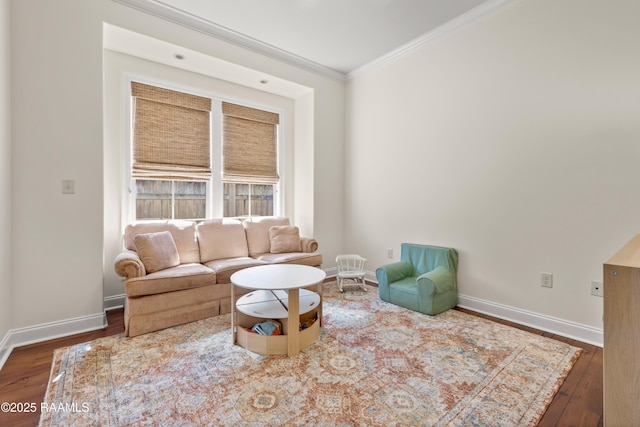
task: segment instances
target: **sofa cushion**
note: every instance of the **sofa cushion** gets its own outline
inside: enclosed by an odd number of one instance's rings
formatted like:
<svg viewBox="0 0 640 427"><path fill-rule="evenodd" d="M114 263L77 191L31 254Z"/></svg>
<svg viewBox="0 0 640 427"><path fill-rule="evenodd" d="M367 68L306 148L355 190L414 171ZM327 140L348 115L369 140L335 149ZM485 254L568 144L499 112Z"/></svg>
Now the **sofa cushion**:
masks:
<svg viewBox="0 0 640 427"><path fill-rule="evenodd" d="M200 255L198 243L196 236L196 227L194 222L183 220L174 220L172 221L148 222L126 225L124 240L125 248L131 250L136 250L134 239L136 235L141 234L168 231L171 233L177 248L180 258L180 262L184 264L191 263L200 263Z"/></svg>
<svg viewBox="0 0 640 427"><path fill-rule="evenodd" d="M270 249L270 253L277 254L282 253L297 252L301 252L301 242L299 234L299 228L295 226L273 226L269 228Z"/></svg>
<svg viewBox="0 0 640 427"><path fill-rule="evenodd" d="M179 265L180 259L178 251L170 231L163 231L161 232L140 234L134 237L134 241L138 255L145 267L145 270L149 273L155 272Z"/></svg>
<svg viewBox="0 0 640 427"><path fill-rule="evenodd" d="M282 217L259 217L242 221L246 232L246 238L248 246L249 256L254 257L267 253L270 253L270 248L269 229L273 226L286 226L290 225L289 219Z"/></svg>
<svg viewBox="0 0 640 427"><path fill-rule="evenodd" d="M322 263L322 255L317 253L291 252L293 253L273 254L269 253L257 256L257 259L265 262L269 264L278 264L285 263L298 264L312 266L320 266Z"/></svg>
<svg viewBox="0 0 640 427"><path fill-rule="evenodd" d="M176 291L186 289L190 289L215 284L216 282L216 273L211 269L201 264L192 263L190 264L183 264L139 277L128 279L125 285L125 294L129 297L136 297Z"/></svg>
<svg viewBox="0 0 640 427"><path fill-rule="evenodd" d="M217 283L232 283L230 278L233 273L245 268L267 264L268 262L248 257L241 257L237 258L221 259L207 262L205 265L216 272Z"/></svg>
<svg viewBox="0 0 640 427"><path fill-rule="evenodd" d="M213 260L248 256L248 249L245 230L240 221L233 219L222 218L206 220L198 224L196 228L200 250L200 260L204 263Z"/></svg>

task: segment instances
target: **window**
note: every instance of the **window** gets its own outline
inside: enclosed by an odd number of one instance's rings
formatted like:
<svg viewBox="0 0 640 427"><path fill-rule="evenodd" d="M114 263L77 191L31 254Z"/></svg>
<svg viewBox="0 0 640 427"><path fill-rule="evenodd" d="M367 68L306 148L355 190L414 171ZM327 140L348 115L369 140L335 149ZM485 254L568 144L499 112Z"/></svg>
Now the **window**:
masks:
<svg viewBox="0 0 640 427"><path fill-rule="evenodd" d="M135 205L136 219L193 219L206 217L206 182L211 178L210 145L211 99L139 83L133 81L131 85L132 103L132 177L135 183Z"/></svg>
<svg viewBox="0 0 640 427"><path fill-rule="evenodd" d="M279 179L277 168L277 141L279 118L278 114L229 103L223 101L222 105L223 127L223 150L224 216L236 217L241 216L259 216L274 215L274 191Z"/></svg>
<svg viewBox="0 0 640 427"><path fill-rule="evenodd" d="M273 199L274 185L256 184L228 183L224 183L224 217L234 217L269 216L274 214L274 201Z"/></svg>
<svg viewBox="0 0 640 427"><path fill-rule="evenodd" d="M206 182L201 182L170 180L148 180L136 179L136 219L140 220L159 219L202 219L206 217Z"/></svg>
<svg viewBox="0 0 640 427"><path fill-rule="evenodd" d="M166 89L131 81L132 116L131 175L133 188L131 201L135 206L135 220L168 219L203 219L208 216L243 217L273 215L279 180L278 171L278 134L279 114L271 112ZM222 115L213 118L213 123L221 123L222 129L216 131L218 143L213 142L211 136L212 111ZM216 171L211 169L212 146L221 151L217 156ZM215 203L211 197L221 197Z"/></svg>

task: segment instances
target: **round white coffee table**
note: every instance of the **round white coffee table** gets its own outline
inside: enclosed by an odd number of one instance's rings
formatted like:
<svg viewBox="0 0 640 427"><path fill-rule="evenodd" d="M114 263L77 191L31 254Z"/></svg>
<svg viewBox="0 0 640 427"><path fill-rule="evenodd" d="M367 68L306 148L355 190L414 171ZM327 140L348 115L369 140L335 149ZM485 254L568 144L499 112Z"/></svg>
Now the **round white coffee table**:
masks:
<svg viewBox="0 0 640 427"><path fill-rule="evenodd" d="M260 336L265 342L263 352L269 354L278 354L285 351L279 344L286 344L286 354L293 356L299 354L301 347L299 327L300 315L317 307L318 311L318 328L321 324L322 314L322 283L326 276L325 272L319 268L294 264L278 264L251 267L238 271L231 276L232 287L231 292L232 311L231 316L233 344L237 343L237 310L250 316L262 318L278 318L287 319L289 327L286 335L269 337ZM235 295L235 286L256 291L245 295L236 302ZM316 285L319 293L299 289ZM271 338L272 346L267 342ZM302 302L303 310L299 309Z"/></svg>

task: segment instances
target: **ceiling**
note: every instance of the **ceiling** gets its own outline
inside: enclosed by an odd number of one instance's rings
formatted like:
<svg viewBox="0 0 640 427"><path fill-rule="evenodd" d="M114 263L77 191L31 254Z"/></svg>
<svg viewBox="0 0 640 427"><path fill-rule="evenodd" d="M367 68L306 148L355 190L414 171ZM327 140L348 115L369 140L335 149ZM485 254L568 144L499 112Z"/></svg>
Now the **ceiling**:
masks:
<svg viewBox="0 0 640 427"><path fill-rule="evenodd" d="M175 22L194 28L274 57L338 75L345 76L364 66L454 22L465 21L464 17L476 16L496 7L507 0L264 0L115 0L120 2Z"/></svg>

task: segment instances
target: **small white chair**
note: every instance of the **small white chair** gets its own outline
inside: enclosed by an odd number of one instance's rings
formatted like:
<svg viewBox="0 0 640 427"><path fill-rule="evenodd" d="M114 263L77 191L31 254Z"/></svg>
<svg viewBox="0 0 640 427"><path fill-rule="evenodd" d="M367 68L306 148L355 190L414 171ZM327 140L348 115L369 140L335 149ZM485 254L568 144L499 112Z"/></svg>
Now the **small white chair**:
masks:
<svg viewBox="0 0 640 427"><path fill-rule="evenodd" d="M349 255L340 255L336 257L336 261L338 270L337 277L337 283L339 291L343 293L343 281L346 279L351 280L358 285L358 278L360 281L359 285L364 291L368 291L365 285L364 275L365 277L364 266L366 260L358 255L351 254Z"/></svg>

